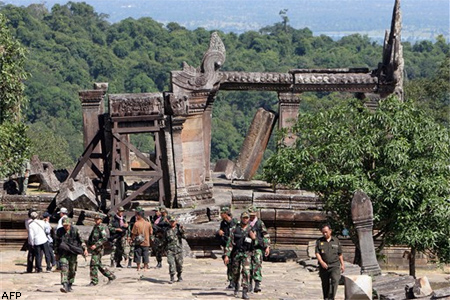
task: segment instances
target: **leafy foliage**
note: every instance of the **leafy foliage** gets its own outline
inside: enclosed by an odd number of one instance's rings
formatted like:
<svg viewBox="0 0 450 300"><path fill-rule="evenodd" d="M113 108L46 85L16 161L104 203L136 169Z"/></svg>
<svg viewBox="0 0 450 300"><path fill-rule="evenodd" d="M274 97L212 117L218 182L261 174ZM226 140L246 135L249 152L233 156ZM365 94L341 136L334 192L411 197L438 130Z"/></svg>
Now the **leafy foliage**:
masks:
<svg viewBox="0 0 450 300"><path fill-rule="evenodd" d="M28 155L28 141L25 135L26 126L21 123L21 113L26 103L23 91L25 87L22 81L26 79L28 75L24 70L25 56L25 50L18 41L13 38L6 25L6 18L0 13L0 178L19 171L24 160Z"/></svg>
<svg viewBox="0 0 450 300"><path fill-rule="evenodd" d="M376 111L372 112L357 100L347 101L327 111L314 112L301 114L293 130L298 137L295 147L280 147L279 151L269 159L264 169L264 178L274 184L282 184L317 192L324 201L326 210L330 212L332 221L340 228L352 228L351 211L351 201L355 190L362 190L371 198L374 208L374 224L386 244L404 244L415 248L419 251L429 250L434 253L444 262L450 262L449 248L450 216L450 167L449 132L424 113L409 102L402 103L393 97L382 101Z"/></svg>
<svg viewBox="0 0 450 300"><path fill-rule="evenodd" d="M183 60L193 66L199 66L204 53L208 46L211 32L201 28L189 30L173 22L165 25L148 18L133 19L129 18L113 24L107 23L105 14L97 13L89 4L78 2L69 2L64 5L56 4L49 10L42 4L34 4L27 7L17 7L13 5L0 5L0 10L8 19L7 24L12 33L29 51L25 69L34 76L26 81L25 94L30 101L25 113L28 123L43 121L56 135L66 140L69 145L68 154L74 162L82 152L81 135L82 126L81 107L77 91L90 88L92 82L109 82L109 93L125 93L166 91L170 89L170 71L181 69ZM281 22L257 30L239 34L219 32L226 48L228 57L222 69L238 71L284 72L296 68L376 67L381 60L382 46L373 42L366 36L354 34L336 41L327 36L315 36L309 28L298 29L291 27L286 11L280 10ZM276 93L236 93L220 92L214 106L211 156L213 161L222 158L236 159L253 116L259 106L276 110ZM433 80L449 51L449 46L442 37L434 43L427 41L415 44L404 43L406 73L411 87L424 80ZM302 95L302 109L312 111L330 108L342 101L342 96L327 93L313 94ZM439 104L437 97L421 97L422 103L436 119L443 120L448 103ZM411 93L419 94L423 89L411 89ZM275 143L271 143L271 151L275 151Z"/></svg>

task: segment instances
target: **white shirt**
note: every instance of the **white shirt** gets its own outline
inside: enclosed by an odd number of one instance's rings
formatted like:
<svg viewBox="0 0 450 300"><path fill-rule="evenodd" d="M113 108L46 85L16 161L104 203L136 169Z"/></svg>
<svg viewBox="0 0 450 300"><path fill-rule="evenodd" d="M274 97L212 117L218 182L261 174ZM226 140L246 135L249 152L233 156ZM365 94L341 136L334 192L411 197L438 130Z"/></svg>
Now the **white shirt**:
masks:
<svg viewBox="0 0 450 300"><path fill-rule="evenodd" d="M52 228L49 222L44 221L45 225L44 227L46 235L47 235L47 238L49 243L53 243L53 240L51 236L51 232Z"/></svg>
<svg viewBox="0 0 450 300"><path fill-rule="evenodd" d="M29 227L28 243L32 246L40 245L44 244L49 241L45 232L45 222L42 220L34 220L29 223L28 227Z"/></svg>

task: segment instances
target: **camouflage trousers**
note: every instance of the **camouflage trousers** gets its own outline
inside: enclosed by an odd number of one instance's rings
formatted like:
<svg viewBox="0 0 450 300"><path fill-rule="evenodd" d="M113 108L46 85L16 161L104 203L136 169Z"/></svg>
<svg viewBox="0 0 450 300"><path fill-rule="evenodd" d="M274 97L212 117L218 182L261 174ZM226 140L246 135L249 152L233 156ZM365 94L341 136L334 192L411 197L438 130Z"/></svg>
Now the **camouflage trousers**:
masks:
<svg viewBox="0 0 450 300"><path fill-rule="evenodd" d="M261 249L255 249L251 260L251 270L252 278L255 282L258 281L262 281L262 270L263 254L263 250Z"/></svg>
<svg viewBox="0 0 450 300"><path fill-rule="evenodd" d="M59 261L61 269L61 282L62 284L67 283L73 284L74 282L75 277L77 269L77 255L65 255L61 256Z"/></svg>
<svg viewBox="0 0 450 300"><path fill-rule="evenodd" d="M161 262L162 262L162 258L164 251L164 244L163 240L157 237L155 237L152 242L151 248L152 246L152 252L154 256L155 256L158 263Z"/></svg>
<svg viewBox="0 0 450 300"><path fill-rule="evenodd" d="M183 269L183 252L179 252L177 253L173 251L168 250L167 253L167 259L169 266L169 274L174 276L176 272L179 276L182 273Z"/></svg>
<svg viewBox="0 0 450 300"><path fill-rule="evenodd" d="M101 261L103 251L99 251L101 252L93 252L91 257L90 266L90 274L91 282L96 285L99 281L98 276L98 271L99 271L105 276L109 279L111 280L115 279L115 276L105 267L103 265Z"/></svg>
<svg viewBox="0 0 450 300"><path fill-rule="evenodd" d="M250 277L250 271L251 264L252 252L236 252L232 257L231 262L232 260L232 265L233 281L236 285L239 283L239 278L241 272L242 275L242 285L241 283L242 288L248 288Z"/></svg>
<svg viewBox="0 0 450 300"><path fill-rule="evenodd" d="M126 242L126 239L124 238L117 238L119 239L115 239L112 243L112 250L110 258L111 262L116 262L117 264L121 262L122 261L122 257L124 254L124 250Z"/></svg>
<svg viewBox="0 0 450 300"><path fill-rule="evenodd" d="M123 259L133 261L134 256L134 252L135 246L133 242L128 242L128 241L125 243L123 255Z"/></svg>

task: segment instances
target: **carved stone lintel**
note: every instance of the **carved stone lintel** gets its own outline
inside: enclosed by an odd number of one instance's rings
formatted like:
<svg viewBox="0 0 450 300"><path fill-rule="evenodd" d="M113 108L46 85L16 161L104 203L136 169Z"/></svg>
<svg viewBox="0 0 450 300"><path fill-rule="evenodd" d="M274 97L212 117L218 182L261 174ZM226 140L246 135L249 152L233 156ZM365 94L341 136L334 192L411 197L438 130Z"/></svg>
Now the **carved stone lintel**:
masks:
<svg viewBox="0 0 450 300"><path fill-rule="evenodd" d="M163 116L164 114L164 99L162 93L143 93L139 94L109 94L109 100L110 112L111 116L117 116L121 117L128 116L148 116L152 115Z"/></svg>

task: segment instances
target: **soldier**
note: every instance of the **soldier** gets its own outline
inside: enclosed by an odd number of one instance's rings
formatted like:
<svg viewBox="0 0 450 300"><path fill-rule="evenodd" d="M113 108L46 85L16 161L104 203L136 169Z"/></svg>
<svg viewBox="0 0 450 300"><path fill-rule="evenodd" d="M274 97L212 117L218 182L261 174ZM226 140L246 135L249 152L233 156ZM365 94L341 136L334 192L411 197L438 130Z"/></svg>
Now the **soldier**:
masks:
<svg viewBox="0 0 450 300"><path fill-rule="evenodd" d="M331 300L335 298L340 278L345 269L341 245L339 239L336 237L332 236L332 231L330 225L326 224L321 227L321 231L323 236L316 241L315 253L319 263L319 274L322 284L323 298Z"/></svg>
<svg viewBox="0 0 450 300"><path fill-rule="evenodd" d="M222 248L224 252L223 259L225 258L225 249L230 235L230 231L232 227L233 227L237 224L238 220L232 217L229 207L222 207L220 213L222 220L220 224L220 228L217 233L216 236L219 240ZM227 279L229 282L229 286L226 288L234 289L234 285L232 269L232 260L227 264Z"/></svg>
<svg viewBox="0 0 450 300"><path fill-rule="evenodd" d="M185 231L182 225L177 224L175 217L171 216L167 218L171 227L167 230L165 235L167 243L167 260L169 265L170 281L171 285L175 280L175 270L177 273L177 281L180 282L182 281L183 261L183 252L182 239L186 239Z"/></svg>
<svg viewBox="0 0 450 300"><path fill-rule="evenodd" d="M103 254L104 246L108 239L108 229L106 225L102 223L102 217L99 213L94 216L95 224L90 234L88 241L88 246L91 250L90 273L91 282L90 282L89 286L94 286L98 284L98 271L100 270L101 273L109 279L108 284L116 279L115 275L110 272L107 268L102 265L101 259Z"/></svg>
<svg viewBox="0 0 450 300"><path fill-rule="evenodd" d="M257 217L257 209L252 206L248 210L250 217L250 225L252 229L256 234L255 249L252 257L251 268L251 273L252 275L251 280L255 281L255 286L253 291L256 293L261 291L262 271L263 254L267 257L270 253L270 238L266 227L263 221ZM249 290L251 291L251 282Z"/></svg>
<svg viewBox="0 0 450 300"><path fill-rule="evenodd" d="M153 237L152 250L156 258L157 262L156 268L162 268L162 257L166 247L165 232L170 226L170 225L167 219L167 210L164 208L158 208L155 212L153 219Z"/></svg>
<svg viewBox="0 0 450 300"><path fill-rule="evenodd" d="M250 269L252 253L253 252L256 238L256 233L252 231L249 225L249 216L248 212L243 212L241 215L241 220L232 229L230 233L230 237L228 240L226 248L226 255L224 259L225 266L232 260L232 265L234 285L235 286L234 295L237 296L239 288L239 274L241 269L242 279L242 299L249 299L248 294L248 287L250 276Z"/></svg>
<svg viewBox="0 0 450 300"><path fill-rule="evenodd" d="M124 214L125 209L123 207L119 207L117 212L112 218L109 225L110 237L110 241L112 245L112 250L110 258L111 262L111 267L124 268L120 263L124 252L124 248L126 240L126 235L128 228L128 224L125 219Z"/></svg>
<svg viewBox="0 0 450 300"><path fill-rule="evenodd" d="M59 290L64 293L71 292L75 277L77 268L77 255L82 253L85 258L88 254L86 245L80 236L78 229L71 224L71 220L68 218L63 219L63 227L58 229L56 233L55 245L56 253L56 259L59 260L61 267L61 284L64 286Z"/></svg>

